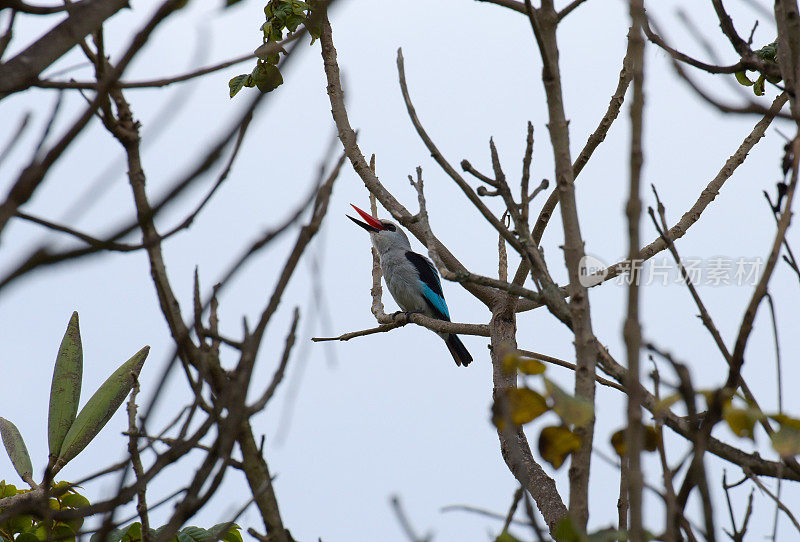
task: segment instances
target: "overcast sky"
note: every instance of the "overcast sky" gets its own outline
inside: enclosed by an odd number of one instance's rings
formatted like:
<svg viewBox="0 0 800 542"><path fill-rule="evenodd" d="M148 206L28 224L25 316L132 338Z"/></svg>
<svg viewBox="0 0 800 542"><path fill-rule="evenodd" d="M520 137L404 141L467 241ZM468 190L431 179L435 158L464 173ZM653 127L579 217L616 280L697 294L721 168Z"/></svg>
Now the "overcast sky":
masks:
<svg viewBox="0 0 800 542"><path fill-rule="evenodd" d="M501 459L497 436L489 420L492 384L486 338L463 337L476 363L457 369L438 336L414 325L340 344L312 344L308 338L371 327L369 241L345 216L351 202L368 209L367 191L347 163L335 187L325 225L309 252L322 268L322 298L312 294L310 258L300 267L271 326L254 374L253 395L263 392L276 366L294 305L302 307L301 337L278 396L252 423L266 438L266 453L285 523L297 540L404 540L388 500L397 493L418 532L434 531L436 540L483 541L498 533L502 523L464 512L442 512L442 507L460 503L505 513L517 484ZM377 171L386 187L412 211L417 198L406 177L422 165L433 231L468 268L484 275L497 276L497 237L430 157L409 123L397 82L396 50L403 47L409 88L422 122L451 164L466 158L481 170L489 170L488 138L494 137L509 181L519 178L527 120L536 126L533 179L553 178L540 64L528 21L516 12L469 0L412 1L340 0L331 15L350 117L364 152L377 154ZM40 475L47 458L46 415L53 361L72 310L79 310L84 349L84 402L113 369L146 343L153 347L141 377L144 398L149 397L173 348L149 276L146 254L135 252L82 261L31 275L0 292L1 414L19 426ZM303 43L277 89L256 117L228 181L190 229L164 244L168 271L187 317L195 266L206 289L222 276L228 265L258 234L287 215L305 195L334 132L318 44ZM673 224L691 205L759 118L723 116L699 101L673 73L666 54L649 45L646 56L646 90L644 198L651 205L650 183L656 184ZM126 92L144 136L143 162L151 195L160 193L193 165L214 137L233 122L254 89L229 100L227 80L252 68L248 61L184 86ZM98 234L126 221L133 211L120 148L95 120L46 179L24 211ZM590 0L567 19L558 33L573 157L604 113L618 78L628 24L627 1ZM772 128L678 247L685 257L765 261L776 227L762 194L778 181L783 140ZM224 12L217 2L196 2L164 23L124 76L128 81L167 76L248 53L259 45L264 1L246 0ZM579 178L577 196L586 251L610 265L627 252L623 208L627 190L627 107ZM684 286L674 283L677 271L670 266L669 285L649 284L642 292L643 335L690 365L697 389L720 385L727 371ZM220 299L223 332L240 334L242 315L259 315L294 236L292 232L251 261ZM6 142L23 113L33 112L33 127L0 168L0 191L5 192L29 156L55 100L54 91L31 90L0 101L0 142ZM798 379L800 296L796 278L780 263L771 286L781 327L786 411L800 413L800 400L792 391ZM705 55L675 16L681 6L729 64L738 59L721 37L709 2L661 0L650 9L668 38L690 54ZM749 346L744 376L766 410L777 409L773 339L763 305ZM542 308L519 317L519 347L573 360L572 334ZM613 281L590 291L595 334L620 361L624 359L621 333L626 290ZM726 341L731 345L753 287L700 283L700 292ZM96 440L61 473L75 480L124 456L124 416L118 413ZM616 519L618 471L596 454L592 468L590 526L610 526ZM17 220L7 226L0 249L0 275L15 265L27 248L45 239L62 248L71 241ZM597 393L597 453L614 456L607 438L624 424L624 396L601 386ZM244 478L231 471L214 501L189 523L204 526L223 521L248 498ZM107 48L115 56L158 2L131 0L134 9L118 13L105 27ZM454 322L488 322L488 310L455 283L443 285ZM774 40L772 24L742 0L725 2L744 35L757 18L756 47ZM542 243L553 277L565 284L559 216L554 217ZM22 49L58 20L22 17L9 54ZM158 223L166 229L193 207L215 179L211 174ZM753 538L771 532L772 507L767 495L756 494ZM54 142L85 104L79 94L68 94L50 140ZM64 78L89 79L92 72L75 50L50 68L49 73L73 67ZM176 371L159 412L162 422L171 416L170 404L184 404L186 385ZM182 462L151 489L153 502L189 476ZM733 102L739 89L725 77L697 77L704 85ZM93 184L92 207L79 216L65 214ZM708 460L716 488L724 466L732 479L740 475L738 467ZM114 486L110 481L85 486L89 499L99 499ZM718 524L729 526L721 492L714 493ZM547 374L572 390L572 374L552 367ZM16 480L10 461L0 453L0 479ZM556 471L546 467L567 496L567 465ZM651 502L646 524L658 530L661 510ZM239 521L244 526L262 527L257 513L250 509ZM800 503L797 485L783 485L787 504ZM714 434L741 447L749 445L721 427ZM648 479L660 487L660 468L648 458ZM643 220L643 239L649 243L657 235L648 220ZM734 490L740 518L749 490ZM539 428L553 418L530 425L528 436L535 445ZM669 438L676 459L685 448L683 440ZM176 116L160 134L166 111ZM160 510L153 522L162 523L169 510ZM800 247L796 227L787 238ZM393 300L383 297L388 311L397 310ZM773 91L758 100L768 106Z"/></svg>

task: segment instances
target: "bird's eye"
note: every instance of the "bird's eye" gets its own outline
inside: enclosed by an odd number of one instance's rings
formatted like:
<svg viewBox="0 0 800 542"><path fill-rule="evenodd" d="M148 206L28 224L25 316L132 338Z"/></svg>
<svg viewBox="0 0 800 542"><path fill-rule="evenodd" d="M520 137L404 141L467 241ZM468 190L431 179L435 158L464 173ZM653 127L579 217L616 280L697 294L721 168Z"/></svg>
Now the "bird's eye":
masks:
<svg viewBox="0 0 800 542"><path fill-rule="evenodd" d="M393 224L389 223L385 223L384 225L387 230L394 232L396 231L396 226Z"/></svg>

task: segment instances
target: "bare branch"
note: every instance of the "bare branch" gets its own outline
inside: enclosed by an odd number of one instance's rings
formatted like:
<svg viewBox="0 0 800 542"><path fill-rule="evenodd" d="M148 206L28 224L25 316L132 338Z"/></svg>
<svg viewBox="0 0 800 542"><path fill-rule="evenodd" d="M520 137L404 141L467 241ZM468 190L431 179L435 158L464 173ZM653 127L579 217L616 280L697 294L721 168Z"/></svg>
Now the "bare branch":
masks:
<svg viewBox="0 0 800 542"><path fill-rule="evenodd" d="M702 191L694 204L668 232L671 239L676 240L684 236L690 227L698 221L704 211L719 193L722 187L744 161L752 149L764 135L772 121L789 98L785 93L777 96L767 114L759 121L737 149L728 159L717 174ZM666 242L660 237L638 251L636 261L645 261L666 248ZM598 273L606 281L612 279L630 267L630 260L624 260L613 265Z"/></svg>
<svg viewBox="0 0 800 542"><path fill-rule="evenodd" d="M97 29L105 21L127 5L127 0L84 0L71 7L69 17L54 27L26 49L4 63L0 65L0 100L12 93L28 88L33 80L44 70L67 52L86 36Z"/></svg>
<svg viewBox="0 0 800 542"><path fill-rule="evenodd" d="M640 391L640 353L642 340L639 316L640 292L639 288L641 267L632 266L630 280L627 290L627 306L623 335L626 345L626 356L628 371L625 385L628 391L627 410L627 427L625 431L627 494L630 504L630 533L633 540L644 539L643 494L644 483L641 460L644 438L644 429L642 423L642 395ZM639 251L640 245L641 198L640 189L643 161L644 89L645 42L642 30L646 23L645 10L643 0L629 0L631 27L628 37L633 69L633 97L630 110L631 134L629 161L629 192L626 210L628 241L628 256L631 261Z"/></svg>
<svg viewBox="0 0 800 542"><path fill-rule="evenodd" d="M210 74L257 57L256 53L250 53L203 68L193 70L179 75L163 78L140 81L120 81L116 84L121 88L126 89L159 88L176 83L190 81L204 75ZM97 86L97 82L83 81L55 81L47 79L37 79L31 86L42 88L94 90ZM273 42L266 44L263 54L272 54L282 50L287 44L302 37L306 32L305 27L301 27L296 33L291 34L282 41L277 43Z"/></svg>
<svg viewBox="0 0 800 542"><path fill-rule="evenodd" d="M798 531L800 533L800 524L793 514L780 499L765 486L751 470L746 467L743 467L743 471L748 478L774 501L776 505L787 517Z"/></svg>
<svg viewBox="0 0 800 542"><path fill-rule="evenodd" d="M249 413L254 413L262 411L274 394L278 386L283 379L285 371L296 337L296 330L300 315L298 307L295 307L291 326L285 342L285 346L281 360L273 376L272 381L259 400L249 408Z"/></svg>
<svg viewBox="0 0 800 542"><path fill-rule="evenodd" d="M520 354L529 358L549 363L575 371L577 367L575 364L564 360L543 354L527 350L519 349ZM626 391L625 387L618 383L605 378L599 375L595 375L595 378L598 383L616 389L625 393Z"/></svg>
<svg viewBox="0 0 800 542"><path fill-rule="evenodd" d="M558 21L560 21L568 15L579 6L587 0L574 0L560 11L558 13Z"/></svg>

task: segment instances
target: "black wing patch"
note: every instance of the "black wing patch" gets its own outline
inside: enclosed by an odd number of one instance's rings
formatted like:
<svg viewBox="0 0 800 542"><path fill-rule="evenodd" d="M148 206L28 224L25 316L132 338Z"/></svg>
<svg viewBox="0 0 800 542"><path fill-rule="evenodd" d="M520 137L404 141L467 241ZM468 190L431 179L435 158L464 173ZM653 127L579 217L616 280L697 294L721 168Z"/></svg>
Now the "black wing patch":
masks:
<svg viewBox="0 0 800 542"><path fill-rule="evenodd" d="M405 254L410 263L414 266L418 273L420 279L429 291L424 297L427 304L439 318L448 321L450 320L449 313L445 302L439 277L432 263L426 258L412 251L407 251Z"/></svg>

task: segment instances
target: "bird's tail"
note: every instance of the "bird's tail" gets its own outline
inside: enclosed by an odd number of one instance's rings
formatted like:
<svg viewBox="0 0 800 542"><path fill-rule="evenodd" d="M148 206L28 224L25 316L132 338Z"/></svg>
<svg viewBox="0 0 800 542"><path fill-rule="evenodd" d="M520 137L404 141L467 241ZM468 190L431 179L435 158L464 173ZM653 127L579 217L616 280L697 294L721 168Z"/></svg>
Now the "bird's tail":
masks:
<svg viewBox="0 0 800 542"><path fill-rule="evenodd" d="M473 359L469 352L456 334L449 334L445 336L446 344L455 362L459 366L467 366Z"/></svg>

